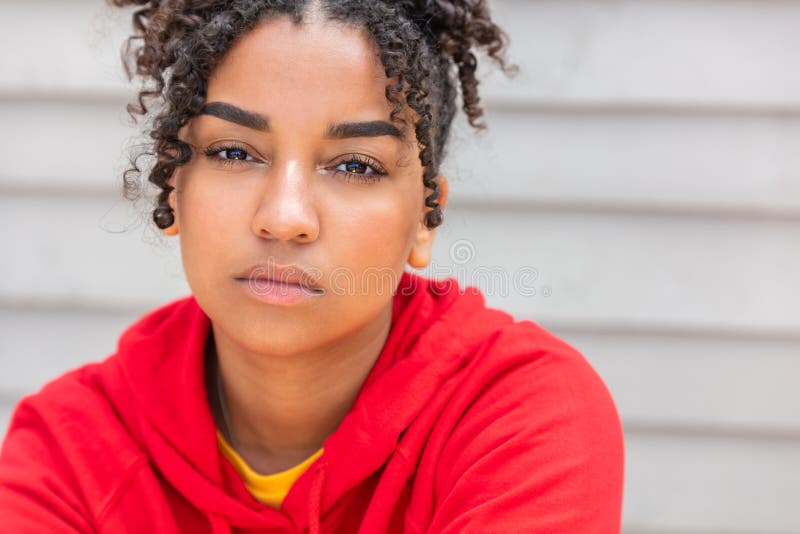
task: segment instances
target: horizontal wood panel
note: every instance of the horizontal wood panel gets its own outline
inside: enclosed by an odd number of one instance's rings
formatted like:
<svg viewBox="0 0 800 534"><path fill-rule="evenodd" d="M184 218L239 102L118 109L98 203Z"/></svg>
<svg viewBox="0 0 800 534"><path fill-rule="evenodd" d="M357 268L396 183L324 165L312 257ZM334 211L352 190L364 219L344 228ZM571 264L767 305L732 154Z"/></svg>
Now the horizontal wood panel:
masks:
<svg viewBox="0 0 800 534"><path fill-rule="evenodd" d="M690 429L711 434L800 436L800 391L797 387L797 379L800 375L800 340L749 339L702 336L642 334L609 334L577 332L566 329L551 329L563 339L581 351L604 379L616 402L623 419L628 423Z"/></svg>
<svg viewBox="0 0 800 534"><path fill-rule="evenodd" d="M55 0L39 0L32 2L21 0L11 0L0 3L0 45L4 51L20 50L20 43L25 43L25 54L8 53L3 55L0 73L0 94L75 96L82 98L93 95L112 94L123 96L132 92L123 74L120 57L122 43L130 28L130 17L127 11L110 8L105 1L91 0L73 0L66 2Z"/></svg>
<svg viewBox="0 0 800 534"><path fill-rule="evenodd" d="M506 204L536 206L540 205L602 207L644 211L673 210L704 213L800 215L800 151L796 149L800 134L800 118L682 114L678 115L551 112L500 112L488 113L489 131L476 136L460 120L454 130L451 153L445 164L445 172L450 177L452 198L475 204L490 203L501 208Z"/></svg>
<svg viewBox="0 0 800 534"><path fill-rule="evenodd" d="M88 193L122 191L123 171L129 168L130 156L136 143L143 143L144 139L128 117L123 103L71 103L43 102L22 99L13 101L0 101L0 114L11 127L0 132L3 166L0 172L0 187L7 189L58 191L63 190L84 191Z"/></svg>
<svg viewBox="0 0 800 534"><path fill-rule="evenodd" d="M800 152L796 145L800 135L800 118L631 114L555 112L498 112L488 114L490 131L477 135L461 121L456 124L444 172L451 181L452 198L462 203L527 206L578 207L648 211L684 211L715 214L800 217ZM120 190L132 147L144 140L125 113L123 103L64 103L21 100L0 102L0 115L13 126L0 132L4 164L0 172L0 190L88 192L93 194Z"/></svg>
<svg viewBox="0 0 800 534"><path fill-rule="evenodd" d="M0 390L13 397L38 391L44 384L71 369L89 362L98 361L115 352L117 341L122 332L142 314L132 311L115 312L107 310L95 312L74 310L69 314L62 310L29 309L0 309L0 367L3 371L0 381Z"/></svg>
<svg viewBox="0 0 800 534"><path fill-rule="evenodd" d="M149 220L149 212L145 206L140 211L130 202L112 195L90 197L5 195L0 197L0 244L10 253L0 265L0 301L20 305L41 302L53 305L62 304L80 307L89 302L104 308L140 309L189 292L182 269L177 239L166 239Z"/></svg>
<svg viewBox="0 0 800 534"><path fill-rule="evenodd" d="M512 1L495 2L497 18L512 38L512 55L522 68L521 75L511 81L492 76L491 98L523 104L539 101L619 107L656 106L725 108L796 107L800 100L800 59L793 51L800 47L800 34L795 30L800 14L800 3L788 1L739 0L731 1L705 0L568 0Z"/></svg>
<svg viewBox="0 0 800 534"><path fill-rule="evenodd" d="M794 513L800 489L800 442L695 438L629 431L626 435L626 480L624 510L625 525L630 532L667 533L793 534L800 531L800 514Z"/></svg>
<svg viewBox="0 0 800 534"><path fill-rule="evenodd" d="M577 106L590 105L675 107L692 106L776 109L796 109L800 103L800 59L792 52L800 47L796 23L800 18L800 6L796 2L749 0L722 2L715 0L592 1L572 0L522 1L495 2L496 17L512 36L512 57L523 69L513 82L488 75L485 93L491 101L522 103L571 103ZM0 95L29 94L75 96L129 93L118 66L118 47L128 28L127 13L115 11L94 0L62 2L56 0L10 1L0 3L0 46L9 51L25 41L26 54L6 54L0 74ZM49 39L28 39L32 35L47 35ZM58 42L58 55L52 52Z"/></svg>
<svg viewBox="0 0 800 534"><path fill-rule="evenodd" d="M583 352L605 381L615 400L623 420L629 424L691 430L710 434L731 433L739 436L800 434L800 391L796 386L800 370L800 342L664 336L583 334L568 331L552 331ZM114 311L64 310L0 308L0 392L15 396L36 391L46 382L81 364L102 359L115 351L117 340L123 331L147 310Z"/></svg>
<svg viewBox="0 0 800 534"><path fill-rule="evenodd" d="M795 273L800 272L800 244L797 240L798 223L787 221L750 221L680 217L535 210L459 209L455 202L438 234L432 266L424 271L433 275L449 275L484 289L491 304L514 311L518 316L548 321L604 325L685 329L718 329L722 331L796 335L800 328L800 284Z"/></svg>

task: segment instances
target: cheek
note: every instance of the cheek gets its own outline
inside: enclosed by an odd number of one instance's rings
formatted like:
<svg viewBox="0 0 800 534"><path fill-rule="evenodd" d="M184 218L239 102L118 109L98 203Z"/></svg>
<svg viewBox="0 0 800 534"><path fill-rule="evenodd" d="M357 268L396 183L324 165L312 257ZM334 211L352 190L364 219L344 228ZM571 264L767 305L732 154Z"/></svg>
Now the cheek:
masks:
<svg viewBox="0 0 800 534"><path fill-rule="evenodd" d="M241 206L240 201L232 197L232 192L220 186L220 181L202 173L183 173L177 198L177 208L176 212L181 238L181 253L186 274L196 282L209 277L213 277L215 271L224 272L226 253L233 245L232 234L241 227L244 210L236 208Z"/></svg>
<svg viewBox="0 0 800 534"><path fill-rule="evenodd" d="M230 186L230 179L227 184L224 176L220 176L213 172L207 172L199 166L184 168L177 182L179 190L177 197L177 214L182 234L193 235L201 232L211 239L233 223L237 215L241 216L241 192Z"/></svg>
<svg viewBox="0 0 800 534"><path fill-rule="evenodd" d="M330 219L337 228L331 230L337 237L340 259L355 268L390 266L396 268L403 268L420 215L422 201L413 192L396 188L388 188L373 195L364 195L364 199L355 205L336 208Z"/></svg>

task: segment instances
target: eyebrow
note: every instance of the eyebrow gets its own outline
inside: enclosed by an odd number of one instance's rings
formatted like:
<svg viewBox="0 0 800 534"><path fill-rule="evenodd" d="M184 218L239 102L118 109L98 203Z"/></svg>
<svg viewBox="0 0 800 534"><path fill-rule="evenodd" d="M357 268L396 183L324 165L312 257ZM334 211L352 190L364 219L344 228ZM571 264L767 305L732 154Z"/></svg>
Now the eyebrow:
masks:
<svg viewBox="0 0 800 534"><path fill-rule="evenodd" d="M329 125L324 136L330 139L340 139L360 137L372 137L389 136L402 139L403 135L401 131L391 123L384 121L376 120L376 121L340 123Z"/></svg>
<svg viewBox="0 0 800 534"><path fill-rule="evenodd" d="M324 135L326 139L341 139L361 137L375 137L388 136L403 139L403 133L394 125L386 121L376 120L374 121L337 123L328 125ZM213 116L249 128L261 131L271 131L268 118L258 113L246 110L225 102L212 102L204 105L199 114Z"/></svg>
<svg viewBox="0 0 800 534"><path fill-rule="evenodd" d="M227 121L260 131L269 131L269 122L267 118L257 113L245 110L231 104L220 102L212 102L204 105L198 114L205 115L211 115Z"/></svg>

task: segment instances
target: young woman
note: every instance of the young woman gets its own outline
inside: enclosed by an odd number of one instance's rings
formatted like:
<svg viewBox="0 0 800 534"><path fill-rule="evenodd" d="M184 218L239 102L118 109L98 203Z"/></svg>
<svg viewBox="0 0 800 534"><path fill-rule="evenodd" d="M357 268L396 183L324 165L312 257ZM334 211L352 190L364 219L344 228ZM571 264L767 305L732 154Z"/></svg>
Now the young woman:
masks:
<svg viewBox="0 0 800 534"><path fill-rule="evenodd" d="M480 126L474 50L482 49L503 65L504 36L480 0L113 0L117 6L136 5L134 46L128 47L134 71L150 82L139 98L138 113L151 115L156 161L148 177L160 190L153 221L169 235L179 234L184 269L193 294L148 313L123 334L114 355L61 376L17 406L0 455L0 515L6 532L311 533L460 533L519 532L607 533L620 531L622 440L617 412L601 380L578 352L536 325L486 307L479 291L405 272L405 265L423 269L430 260L435 229L442 221L449 186L439 171L459 88L470 123Z"/></svg>

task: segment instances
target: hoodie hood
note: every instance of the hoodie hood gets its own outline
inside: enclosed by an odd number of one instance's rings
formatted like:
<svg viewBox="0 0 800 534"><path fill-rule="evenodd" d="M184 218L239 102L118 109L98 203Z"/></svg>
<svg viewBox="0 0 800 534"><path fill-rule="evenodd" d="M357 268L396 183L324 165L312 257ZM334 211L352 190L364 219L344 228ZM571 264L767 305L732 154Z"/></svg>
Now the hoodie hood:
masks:
<svg viewBox="0 0 800 534"><path fill-rule="evenodd" d="M207 399L205 383L204 349L211 322L192 296L166 304L143 317L121 335L116 356L105 361L98 381L138 445L148 454L155 469L193 505L210 516L215 532L230 532L230 527L264 529L286 527L300 531L319 531L319 517L347 492L366 481L397 450L401 435L408 429L445 380L464 367L480 347L488 343L505 326L513 322L511 315L486 307L479 289L459 287L455 279L432 280L407 272L402 275L392 306L392 327L383 348L347 416L323 444L324 454L297 480L278 511L253 500L234 468L218 451L214 422Z"/></svg>

